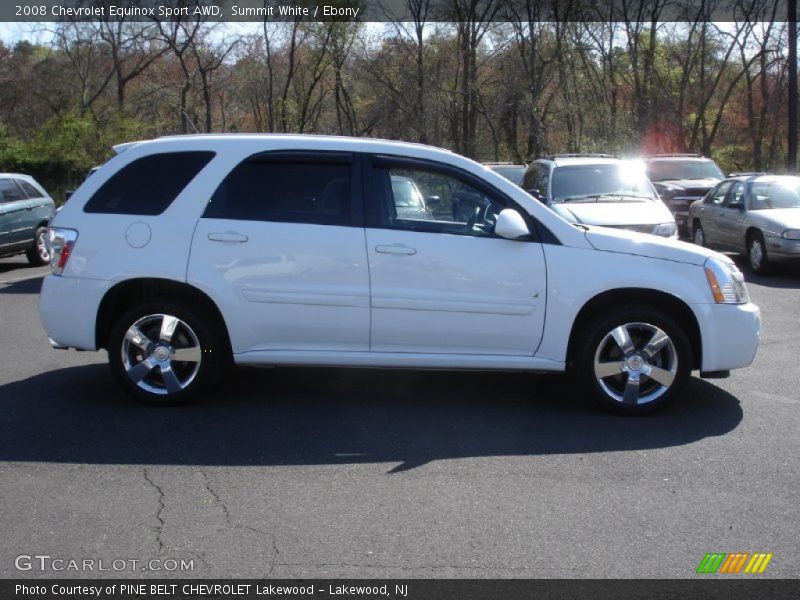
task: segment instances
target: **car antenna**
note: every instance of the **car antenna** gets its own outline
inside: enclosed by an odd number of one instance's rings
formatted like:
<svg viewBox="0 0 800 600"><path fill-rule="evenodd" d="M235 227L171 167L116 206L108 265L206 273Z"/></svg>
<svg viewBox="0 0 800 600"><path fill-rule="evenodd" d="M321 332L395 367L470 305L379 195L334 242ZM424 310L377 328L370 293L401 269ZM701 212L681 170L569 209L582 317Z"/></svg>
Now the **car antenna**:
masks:
<svg viewBox="0 0 800 600"><path fill-rule="evenodd" d="M195 131L196 135L201 133L195 125L191 118L184 109L181 108L180 111Z"/></svg>

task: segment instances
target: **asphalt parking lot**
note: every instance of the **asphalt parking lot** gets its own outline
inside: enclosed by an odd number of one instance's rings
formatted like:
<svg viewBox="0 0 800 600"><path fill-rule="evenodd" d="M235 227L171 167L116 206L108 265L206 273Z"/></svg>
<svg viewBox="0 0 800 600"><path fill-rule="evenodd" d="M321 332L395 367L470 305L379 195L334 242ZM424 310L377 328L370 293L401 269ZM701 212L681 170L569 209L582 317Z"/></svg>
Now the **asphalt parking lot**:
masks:
<svg viewBox="0 0 800 600"><path fill-rule="evenodd" d="M800 362L800 266L791 266L768 278L755 277L744 267L752 298L762 309L764 336L754 365L721 381L692 380L687 395L667 412L647 418L620 418L596 411L564 377L505 373L458 373L325 369L241 369L212 397L189 407L153 409L137 405L113 383L103 353L50 350L35 306L44 269L30 269L23 257L0 261L0 577L197 577L353 578L636 577L691 577L706 552L767 552L775 555L762 577L800 577ZM45 555L66 560L161 560L162 570L83 571L17 570L19 555ZM168 559L191 561L193 569L167 573Z"/></svg>

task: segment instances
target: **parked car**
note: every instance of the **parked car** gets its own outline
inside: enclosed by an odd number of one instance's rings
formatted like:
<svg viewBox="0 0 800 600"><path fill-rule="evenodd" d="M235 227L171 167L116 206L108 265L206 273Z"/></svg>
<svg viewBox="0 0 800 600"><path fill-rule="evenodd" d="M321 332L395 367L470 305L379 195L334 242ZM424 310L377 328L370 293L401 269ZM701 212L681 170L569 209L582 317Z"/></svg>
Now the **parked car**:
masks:
<svg viewBox="0 0 800 600"><path fill-rule="evenodd" d="M538 159L529 166L525 174L522 186L529 193L568 221L579 224L604 226L658 235L664 237L676 237L677 229L674 217L661 201L652 185L646 176L641 161L622 160L619 156L599 154L560 154Z"/></svg>
<svg viewBox="0 0 800 600"><path fill-rule="evenodd" d="M692 204L690 208L690 223L695 244L745 254L753 271L760 274L767 271L772 263L787 260L800 260L800 178L792 176L760 175L744 175L726 179L715 187L705 198Z"/></svg>
<svg viewBox="0 0 800 600"><path fill-rule="evenodd" d="M681 236L689 236L688 219L689 204L704 197L712 187L724 178L724 174L712 159L696 154L659 154L644 157L647 174L658 192L662 200L673 213Z"/></svg>
<svg viewBox="0 0 800 600"><path fill-rule="evenodd" d="M647 235L570 224L503 177L453 153L421 145L363 139L266 135L176 136L128 145L81 186L52 224L53 270L43 283L39 306L42 322L54 348L107 349L112 372L125 389L148 403L176 403L210 386L226 364L519 370L575 373L589 396L624 414L650 412L666 406L681 394L694 368L706 377L725 376L729 369L750 365L757 348L760 324L759 309L751 303L741 274L730 259L710 250ZM424 197L437 196L443 206L468 193L482 200L466 221L403 215L392 180L411 179Z"/></svg>
<svg viewBox="0 0 800 600"><path fill-rule="evenodd" d="M396 175L390 177L393 197L395 201L396 213L399 218L416 219L433 219L433 216L428 207L425 199L413 179ZM433 200L438 203L438 197Z"/></svg>
<svg viewBox="0 0 800 600"><path fill-rule="evenodd" d="M25 253L28 260L32 265L39 266L47 264L50 259L50 252L47 245L47 228L55 209L53 200L35 179L27 175L11 173L0 173L0 258Z"/></svg>
<svg viewBox="0 0 800 600"><path fill-rule="evenodd" d="M508 162L488 162L483 164L515 184L521 186L525 173L527 169L527 165L523 164L516 164Z"/></svg>

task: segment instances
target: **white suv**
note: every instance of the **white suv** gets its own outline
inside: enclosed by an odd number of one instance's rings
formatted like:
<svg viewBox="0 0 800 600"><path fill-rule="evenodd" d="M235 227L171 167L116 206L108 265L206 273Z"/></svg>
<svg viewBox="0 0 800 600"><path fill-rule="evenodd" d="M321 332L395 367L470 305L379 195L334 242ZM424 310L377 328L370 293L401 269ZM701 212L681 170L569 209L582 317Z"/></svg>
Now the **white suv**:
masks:
<svg viewBox="0 0 800 600"><path fill-rule="evenodd" d="M757 349L760 326L759 309L751 303L740 272L729 259L710 250L653 236L570 224L492 170L450 152L420 145L364 139L265 135L196 135L129 144L81 186L55 218L51 231L53 274L44 280L39 306L43 324L55 348L107 349L112 370L121 384L142 400L159 404L182 401L211 384L230 361L236 364L571 371L581 378L588 393L607 406L626 413L650 412L666 405L682 392L693 368L705 376L724 376L729 369L749 365ZM427 214L405 212L393 182L411 180L424 198Z"/></svg>

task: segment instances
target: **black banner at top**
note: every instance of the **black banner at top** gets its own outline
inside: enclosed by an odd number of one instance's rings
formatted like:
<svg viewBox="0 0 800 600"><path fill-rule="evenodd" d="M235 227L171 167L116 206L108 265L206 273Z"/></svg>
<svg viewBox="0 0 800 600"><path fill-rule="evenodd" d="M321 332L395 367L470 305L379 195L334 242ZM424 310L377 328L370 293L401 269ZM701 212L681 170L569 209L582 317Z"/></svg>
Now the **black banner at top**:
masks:
<svg viewBox="0 0 800 600"><path fill-rule="evenodd" d="M4 0L0 5L0 21L14 22L101 21L198 20L216 22L261 22L312 21L376 22L398 21L413 22L485 22L556 21L635 22L754 21L787 20L787 0L366 0Z"/></svg>

